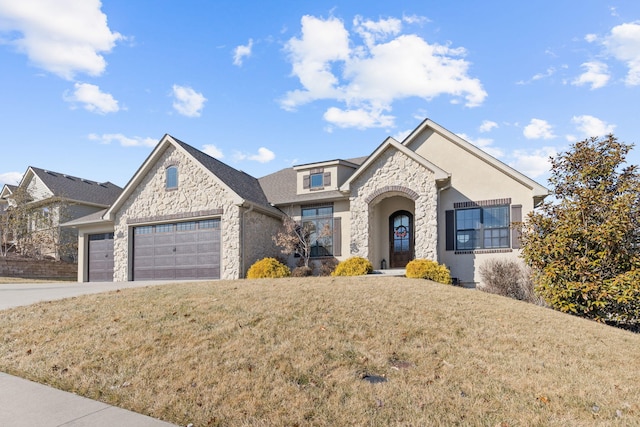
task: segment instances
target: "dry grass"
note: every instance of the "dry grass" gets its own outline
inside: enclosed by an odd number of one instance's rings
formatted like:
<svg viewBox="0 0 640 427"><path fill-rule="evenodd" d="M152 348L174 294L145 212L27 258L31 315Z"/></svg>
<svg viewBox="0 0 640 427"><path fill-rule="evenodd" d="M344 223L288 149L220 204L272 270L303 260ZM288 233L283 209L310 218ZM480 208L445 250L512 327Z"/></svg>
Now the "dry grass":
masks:
<svg viewBox="0 0 640 427"><path fill-rule="evenodd" d="M183 425L328 425L430 425L535 426L640 425L640 336L503 297L415 279L384 277L348 278L305 278L182 284L133 289L30 306L0 313L0 369L115 405ZM362 379L368 375L382 376L388 381L372 384Z"/></svg>

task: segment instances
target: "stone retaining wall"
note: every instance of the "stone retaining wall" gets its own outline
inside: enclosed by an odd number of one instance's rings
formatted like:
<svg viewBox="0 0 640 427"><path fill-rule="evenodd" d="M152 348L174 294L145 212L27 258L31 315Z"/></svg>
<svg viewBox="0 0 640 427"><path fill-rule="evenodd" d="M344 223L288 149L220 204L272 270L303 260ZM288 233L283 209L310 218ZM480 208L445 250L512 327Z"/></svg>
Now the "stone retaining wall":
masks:
<svg viewBox="0 0 640 427"><path fill-rule="evenodd" d="M37 279L77 280L77 264L57 261L44 260L22 259L8 258L10 259L0 259L0 277L13 277Z"/></svg>

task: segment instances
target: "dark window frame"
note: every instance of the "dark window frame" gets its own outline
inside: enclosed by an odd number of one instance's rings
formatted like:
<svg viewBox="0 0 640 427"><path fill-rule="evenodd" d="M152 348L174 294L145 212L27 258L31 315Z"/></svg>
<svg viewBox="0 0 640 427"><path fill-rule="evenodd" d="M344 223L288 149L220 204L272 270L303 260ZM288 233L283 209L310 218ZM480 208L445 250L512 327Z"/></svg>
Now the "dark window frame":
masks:
<svg viewBox="0 0 640 427"><path fill-rule="evenodd" d="M336 251L334 247L335 242L334 229L335 231L334 210L333 205L317 205L312 206L303 206L301 209L301 222L303 227L311 223L312 227L310 250L310 258L319 258L335 256ZM327 236L323 236L319 238L315 235L317 230L322 230L328 223L330 230Z"/></svg>
<svg viewBox="0 0 640 427"><path fill-rule="evenodd" d="M478 206L460 209L455 209L455 251L463 251L506 249L511 248L511 240L510 205L495 205L493 206Z"/></svg>

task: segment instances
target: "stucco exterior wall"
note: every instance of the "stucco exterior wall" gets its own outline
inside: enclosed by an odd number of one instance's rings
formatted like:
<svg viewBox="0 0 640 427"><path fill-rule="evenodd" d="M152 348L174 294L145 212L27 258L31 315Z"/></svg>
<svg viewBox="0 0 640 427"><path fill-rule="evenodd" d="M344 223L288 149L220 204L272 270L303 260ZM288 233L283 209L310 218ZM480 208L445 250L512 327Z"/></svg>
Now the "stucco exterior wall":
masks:
<svg viewBox="0 0 640 427"><path fill-rule="evenodd" d="M415 258L437 259L437 191L433 173L417 162L396 149L389 147L359 176L351 184L351 194L350 201L351 217L350 254L369 258L375 266L380 262L376 255L375 244L380 234L387 235L388 227L381 230L374 227L375 222L374 207L387 197L400 195L413 199L414 205L414 222ZM385 188L389 190L374 198L374 194Z"/></svg>
<svg viewBox="0 0 640 427"><path fill-rule="evenodd" d="M217 216L221 218L221 279L235 279L240 277L240 209L235 203L233 195L227 188L199 164L174 147L169 147L155 163L116 213L114 224L114 281L130 281L132 275L130 257L132 246L131 234L133 225L155 222L174 222L169 218L178 218L185 220L192 218ZM165 190L165 168L171 165L178 165L178 188L174 190Z"/></svg>
<svg viewBox="0 0 640 427"><path fill-rule="evenodd" d="M511 205L521 205L523 219L534 208L533 190L524 183L505 173L493 164L482 159L431 129L427 129L423 133L417 136L409 148L445 170L451 173L450 187L440 193L438 213L438 232L441 237L438 245L439 261L450 268L452 276L457 278L464 284L480 284L479 266L487 260L495 258L519 259L520 251L516 249L508 249L501 251L477 250L472 253L456 253L456 251L447 251L445 238L446 232L445 211L454 209L454 203L500 199L511 199Z"/></svg>

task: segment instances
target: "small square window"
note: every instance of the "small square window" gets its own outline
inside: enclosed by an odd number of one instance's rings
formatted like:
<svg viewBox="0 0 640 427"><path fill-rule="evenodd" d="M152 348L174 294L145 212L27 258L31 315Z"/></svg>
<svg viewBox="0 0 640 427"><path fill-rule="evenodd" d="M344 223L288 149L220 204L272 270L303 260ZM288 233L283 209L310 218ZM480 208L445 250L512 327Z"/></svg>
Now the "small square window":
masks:
<svg viewBox="0 0 640 427"><path fill-rule="evenodd" d="M316 188L323 187L323 173L317 173L315 174L311 174L310 177L310 188Z"/></svg>

